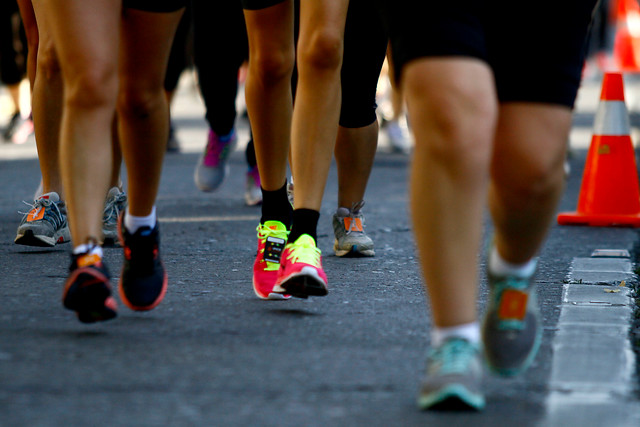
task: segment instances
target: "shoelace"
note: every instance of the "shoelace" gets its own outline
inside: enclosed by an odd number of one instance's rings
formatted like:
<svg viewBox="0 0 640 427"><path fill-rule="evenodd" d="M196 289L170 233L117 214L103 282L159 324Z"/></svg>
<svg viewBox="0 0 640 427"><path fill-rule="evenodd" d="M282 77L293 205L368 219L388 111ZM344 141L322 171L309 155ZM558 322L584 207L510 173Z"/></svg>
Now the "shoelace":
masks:
<svg viewBox="0 0 640 427"><path fill-rule="evenodd" d="M301 262L315 266L319 265L321 258L321 251L316 246L312 238L299 240L292 244L292 247L287 257L288 260L294 263Z"/></svg>
<svg viewBox="0 0 640 427"><path fill-rule="evenodd" d="M470 343L462 339L453 338L447 341L437 349L433 349L430 359L439 364L437 371L441 374L448 374L463 373L467 371L470 362L475 356L475 349Z"/></svg>
<svg viewBox="0 0 640 427"><path fill-rule="evenodd" d="M58 203L46 198L37 198L33 204L23 201L23 203L30 207L29 212L18 212L23 215L30 214L35 208L34 217L40 212L40 209L44 209L45 211L42 219L45 219L52 224L55 228L59 228L65 224L65 220L61 211ZM51 207L51 209L47 210L46 207Z"/></svg>
<svg viewBox="0 0 640 427"><path fill-rule="evenodd" d="M344 218L350 218L348 227L346 230L346 234L348 235L352 232L363 232L359 228L357 224L356 218L362 219L361 212L360 212L365 204L365 200L361 200L361 201L354 203L349 211L349 215Z"/></svg>
<svg viewBox="0 0 640 427"><path fill-rule="evenodd" d="M213 167L217 166L219 164L220 160L225 159L228 155L229 148L235 136L233 133L226 142L222 142L217 135L216 135L208 141L204 162L207 165Z"/></svg>
<svg viewBox="0 0 640 427"><path fill-rule="evenodd" d="M121 192L114 197L109 198L106 203L103 213L103 221L108 222L112 220L117 220L118 216L121 211L120 207L126 202L127 198L125 192Z"/></svg>
<svg viewBox="0 0 640 427"><path fill-rule="evenodd" d="M260 249L260 253L264 253L266 243L265 242L268 237L271 236L287 240L288 235L288 231L274 230L259 224L256 229L257 233L257 237L262 241L262 248ZM276 271L280 268L280 264L273 262L265 261L263 258L259 261L267 263L266 271Z"/></svg>

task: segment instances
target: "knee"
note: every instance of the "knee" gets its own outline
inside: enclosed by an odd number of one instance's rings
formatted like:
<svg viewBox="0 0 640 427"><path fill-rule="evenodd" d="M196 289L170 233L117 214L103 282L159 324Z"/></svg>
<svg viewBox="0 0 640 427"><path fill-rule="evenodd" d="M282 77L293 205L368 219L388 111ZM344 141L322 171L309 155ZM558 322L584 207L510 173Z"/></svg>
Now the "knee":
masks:
<svg viewBox="0 0 640 427"><path fill-rule="evenodd" d="M37 73L44 77L48 81L55 80L61 78L60 71L60 64L53 45L49 43L49 44L40 46L37 58Z"/></svg>
<svg viewBox="0 0 640 427"><path fill-rule="evenodd" d="M492 96L488 96L481 90L460 86L441 91L437 93L431 92L413 99L413 111L409 110L409 116L416 133L416 152L428 157L433 161L448 165L472 170L478 168L487 169L489 165L497 115L497 106ZM421 90L417 89L416 94L420 94Z"/></svg>
<svg viewBox="0 0 640 427"><path fill-rule="evenodd" d="M161 87L157 88L149 88L142 85L129 84L123 83L118 94L117 109L119 116L128 117L138 119L145 119L151 116L160 108L166 100L164 92Z"/></svg>
<svg viewBox="0 0 640 427"><path fill-rule="evenodd" d="M300 43L298 51L298 65L302 72L305 68L309 68L319 70L328 70L339 71L342 63L343 47L343 38L340 32L332 29L321 29L310 36L307 43Z"/></svg>
<svg viewBox="0 0 640 427"><path fill-rule="evenodd" d="M532 200L543 199L563 188L564 184L564 155L553 156L528 156L524 158L494 162L492 174L493 183L500 193L507 194L522 200Z"/></svg>
<svg viewBox="0 0 640 427"><path fill-rule="evenodd" d="M103 64L96 62L81 69L70 70L64 78L65 94L65 99L67 104L74 107L85 108L101 108L105 107L114 108L117 94L118 80L115 71L115 67L108 63Z"/></svg>
<svg viewBox="0 0 640 427"><path fill-rule="evenodd" d="M250 53L249 65L251 77L257 79L263 85L268 86L274 83L286 80L290 81L293 71L295 59L295 54L293 50L289 49L283 49L272 52L266 52L258 51Z"/></svg>

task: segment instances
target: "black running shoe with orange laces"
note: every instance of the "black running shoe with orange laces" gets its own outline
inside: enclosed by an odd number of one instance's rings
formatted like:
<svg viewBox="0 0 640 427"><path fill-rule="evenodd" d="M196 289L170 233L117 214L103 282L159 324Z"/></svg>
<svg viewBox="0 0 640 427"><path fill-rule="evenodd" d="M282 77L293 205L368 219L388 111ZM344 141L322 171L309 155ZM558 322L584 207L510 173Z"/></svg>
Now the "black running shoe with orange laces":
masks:
<svg viewBox="0 0 640 427"><path fill-rule="evenodd" d="M89 252L76 255L72 254L72 260L70 268L70 274L65 284L63 294L63 305L68 309L75 311L80 321L84 323L92 323L111 319L117 316L117 305L115 300L112 296L109 281L109 273L100 256L93 254Z"/></svg>
<svg viewBox="0 0 640 427"><path fill-rule="evenodd" d="M148 227L142 227L132 234L127 231L123 224L121 215L119 231L121 243L124 249L124 261L121 275L119 292L122 300L131 310L142 311L151 310L161 302L167 290L168 278L159 253L160 240L158 224L152 229Z"/></svg>

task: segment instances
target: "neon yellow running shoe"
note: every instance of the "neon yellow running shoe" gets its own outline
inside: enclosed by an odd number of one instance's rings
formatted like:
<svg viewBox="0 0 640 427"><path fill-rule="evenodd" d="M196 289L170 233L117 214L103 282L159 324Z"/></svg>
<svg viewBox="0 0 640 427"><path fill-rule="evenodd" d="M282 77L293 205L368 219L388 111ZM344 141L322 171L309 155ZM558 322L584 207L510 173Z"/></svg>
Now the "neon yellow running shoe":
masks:
<svg viewBox="0 0 640 427"><path fill-rule="evenodd" d="M321 252L317 247L314 239L309 234L302 234L295 242L287 244L283 253L281 265L276 283L272 291L277 293L288 294L300 298L306 298L309 296L323 296L327 295L328 291L327 285L328 281L327 277L322 268Z"/></svg>

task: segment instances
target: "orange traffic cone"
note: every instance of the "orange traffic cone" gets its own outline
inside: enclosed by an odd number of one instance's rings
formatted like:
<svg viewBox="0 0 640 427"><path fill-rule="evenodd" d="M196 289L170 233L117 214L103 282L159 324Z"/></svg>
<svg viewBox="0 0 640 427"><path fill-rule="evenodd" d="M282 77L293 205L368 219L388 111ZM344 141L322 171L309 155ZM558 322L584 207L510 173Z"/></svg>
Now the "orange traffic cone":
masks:
<svg viewBox="0 0 640 427"><path fill-rule="evenodd" d="M635 73L640 72L640 7L636 0L618 0L616 10L614 13L617 27L614 41L613 58L618 71L633 72Z"/></svg>
<svg viewBox="0 0 640 427"><path fill-rule="evenodd" d="M579 196L577 212L559 214L557 218L559 224L564 225L614 226L627 226L640 227L640 193L634 151L630 135L629 115L625 104L622 73L605 73L603 83L599 106L595 117L594 132L588 153Z"/></svg>

